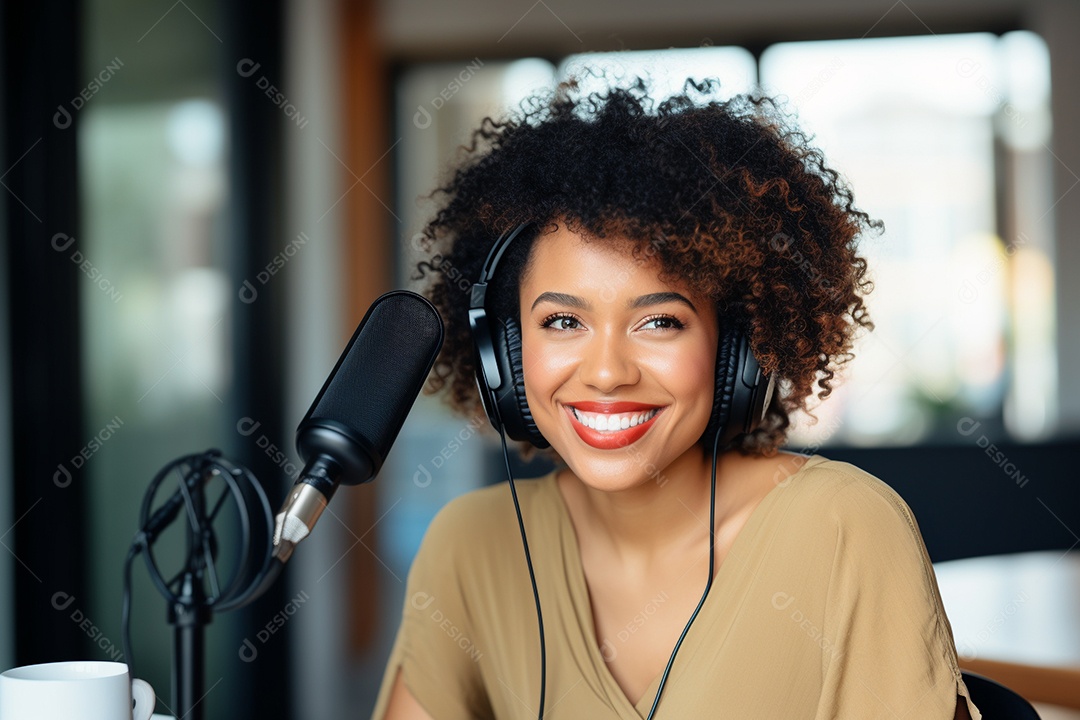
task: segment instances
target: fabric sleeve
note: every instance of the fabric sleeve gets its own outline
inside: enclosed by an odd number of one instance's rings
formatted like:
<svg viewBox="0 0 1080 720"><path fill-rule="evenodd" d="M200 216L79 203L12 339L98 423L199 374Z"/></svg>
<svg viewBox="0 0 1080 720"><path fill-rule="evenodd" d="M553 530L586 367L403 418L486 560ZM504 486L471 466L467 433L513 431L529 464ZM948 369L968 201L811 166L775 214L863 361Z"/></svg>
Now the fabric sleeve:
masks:
<svg viewBox="0 0 1080 720"><path fill-rule="evenodd" d="M434 720L468 720L492 716L484 690L479 667L480 653L472 642L471 620L466 601L463 578L467 568L463 562L468 544L468 528L477 524L470 520L465 498L458 498L443 508L432 521L409 571L401 621L381 684L372 719L380 720L384 717L391 693L400 667L405 686Z"/></svg>
<svg viewBox="0 0 1080 720"><path fill-rule="evenodd" d="M911 510L891 488L870 475L844 486L833 499L828 530L837 533L824 617L824 636L834 641L822 651L823 686L816 715L817 720L880 718L918 718L922 720L953 720L958 695L966 699L972 720L981 720L981 713L970 700L959 670L951 628L942 605L930 560Z"/></svg>

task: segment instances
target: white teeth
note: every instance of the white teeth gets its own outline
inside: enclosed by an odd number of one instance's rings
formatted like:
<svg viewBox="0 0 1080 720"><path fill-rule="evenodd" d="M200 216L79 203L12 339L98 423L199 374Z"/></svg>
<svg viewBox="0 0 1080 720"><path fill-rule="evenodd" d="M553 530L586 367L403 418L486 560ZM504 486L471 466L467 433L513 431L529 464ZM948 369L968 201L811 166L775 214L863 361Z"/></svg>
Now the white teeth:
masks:
<svg viewBox="0 0 1080 720"><path fill-rule="evenodd" d="M658 413L660 409L652 409L644 412L615 414L593 413L584 412L572 407L570 407L575 419L590 428L602 432L610 432L624 430L641 424L648 421Z"/></svg>

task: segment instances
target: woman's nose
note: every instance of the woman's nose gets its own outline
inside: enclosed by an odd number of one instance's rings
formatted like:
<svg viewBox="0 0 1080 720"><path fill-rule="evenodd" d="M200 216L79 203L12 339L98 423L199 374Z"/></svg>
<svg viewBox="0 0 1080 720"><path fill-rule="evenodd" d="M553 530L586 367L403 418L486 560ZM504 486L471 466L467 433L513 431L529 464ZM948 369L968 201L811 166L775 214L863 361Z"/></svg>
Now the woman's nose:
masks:
<svg viewBox="0 0 1080 720"><path fill-rule="evenodd" d="M641 377L627 338L617 331L611 330L604 330L596 333L585 346L578 372L580 381L602 393L610 393L620 386L635 384Z"/></svg>

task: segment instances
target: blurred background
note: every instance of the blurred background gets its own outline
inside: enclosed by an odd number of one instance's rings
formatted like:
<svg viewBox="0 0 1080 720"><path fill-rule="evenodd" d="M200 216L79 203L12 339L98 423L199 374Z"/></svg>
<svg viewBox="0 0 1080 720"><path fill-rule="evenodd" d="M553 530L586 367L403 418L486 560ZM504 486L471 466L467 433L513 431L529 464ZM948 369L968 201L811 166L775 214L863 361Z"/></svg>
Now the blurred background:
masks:
<svg viewBox="0 0 1080 720"><path fill-rule="evenodd" d="M1079 6L1066 0L912 0L581 2L253 0L42 0L5 4L0 12L0 226L5 254L0 302L0 667L76 658L121 659L122 567L150 480L175 457L215 447L255 472L275 510L298 469L292 434L369 304L390 288L415 288L416 236L432 212L430 194L483 117L514 112L524 98L593 66L618 79L650 75L659 97L676 92L687 77L718 77L726 93L761 92L778 97L853 188L857 205L885 223L886 232L863 242L876 287L868 302L877 329L861 338L842 385L810 418L798 417L789 448L854 462L891 484L912 505L934 562L1049 552L1047 567L1074 566L1080 535L1080 315L1080 285L1072 276L1080 267ZM430 519L454 495L502 479L500 452L483 419L451 417L438 399L422 397L376 482L339 491L330 512L268 595L246 609L215 615L207 630L206 717L368 717L397 625L408 566ZM1072 609L1051 630L1060 647L1037 640L1041 571L1024 581L1015 613L997 601L987 621L966 622L962 605L947 605L966 662L1012 660L1080 668L1079 573L1046 590L1047 601ZM172 631L164 604L140 560L133 571L132 665L169 702Z"/></svg>

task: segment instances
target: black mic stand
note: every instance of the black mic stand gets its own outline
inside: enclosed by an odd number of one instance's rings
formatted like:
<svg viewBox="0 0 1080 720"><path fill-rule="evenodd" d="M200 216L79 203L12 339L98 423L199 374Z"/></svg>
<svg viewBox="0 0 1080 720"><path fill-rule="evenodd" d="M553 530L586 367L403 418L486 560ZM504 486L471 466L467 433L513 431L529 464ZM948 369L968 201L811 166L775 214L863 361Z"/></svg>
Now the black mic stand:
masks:
<svg viewBox="0 0 1080 720"><path fill-rule="evenodd" d="M275 519L263 490L251 472L222 458L217 450L186 456L168 464L154 479L144 499L138 531L125 563L125 588L122 626L126 659L132 665L130 638L130 565L135 555L144 551L150 577L168 602L168 622L174 626L173 711L180 720L202 720L204 628L213 613L238 608L261 596L276 580L296 545L308 536L338 484L360 484L375 476L436 360L443 338L443 325L435 307L426 298L408 291L393 291L378 298L369 309L299 427L296 444L306 466ZM241 548L236 573L227 587L219 588L213 522L230 495L239 511ZM164 580L151 553L154 540L185 508L187 553L183 569L169 581ZM154 496L164 479L175 471L179 476L179 489L151 515ZM227 488L217 498L208 490L219 477ZM367 377L379 379L370 387L356 380Z"/></svg>
<svg viewBox="0 0 1080 720"><path fill-rule="evenodd" d="M185 572L179 597L168 609L168 623L174 626L174 638L172 670L172 706L180 719L203 720L203 708L198 704L205 684L205 670L203 666L205 625L209 623L212 617L210 608L205 605L205 597L199 580L194 573Z"/></svg>
<svg viewBox="0 0 1080 720"><path fill-rule="evenodd" d="M205 693L205 626L211 621L213 613L240 608L261 596L281 573L281 563L271 558L272 549L273 517L265 492L250 471L221 457L220 451L212 449L203 453L181 457L163 468L153 480L144 499L140 520L141 529L137 534L125 568L124 643L129 669L132 664L129 621L130 595L130 560L140 551L144 552L150 577L167 601L167 621L173 626L172 699L171 711L184 720L204 720L204 706L200 705ZM241 546L234 575L224 588L219 583L216 559L218 550L214 522L230 497L234 500L239 519ZM184 508L186 553L182 569L166 582L159 569L151 547L162 531L179 516ZM161 483L174 472L179 474L179 489L151 514L153 500ZM208 509L207 500L208 490L218 478L226 485Z"/></svg>
<svg viewBox="0 0 1080 720"><path fill-rule="evenodd" d="M205 495L202 482L196 482L190 490L189 522L186 526L187 546L189 550L188 563L182 574L178 598L168 607L168 623L174 627L172 702L178 718L203 719L203 707L198 705L205 682L204 653L205 625L210 622L212 616L203 587L203 581L206 568L205 551L212 541L213 536L208 525L205 510ZM192 551L200 547L204 552Z"/></svg>

